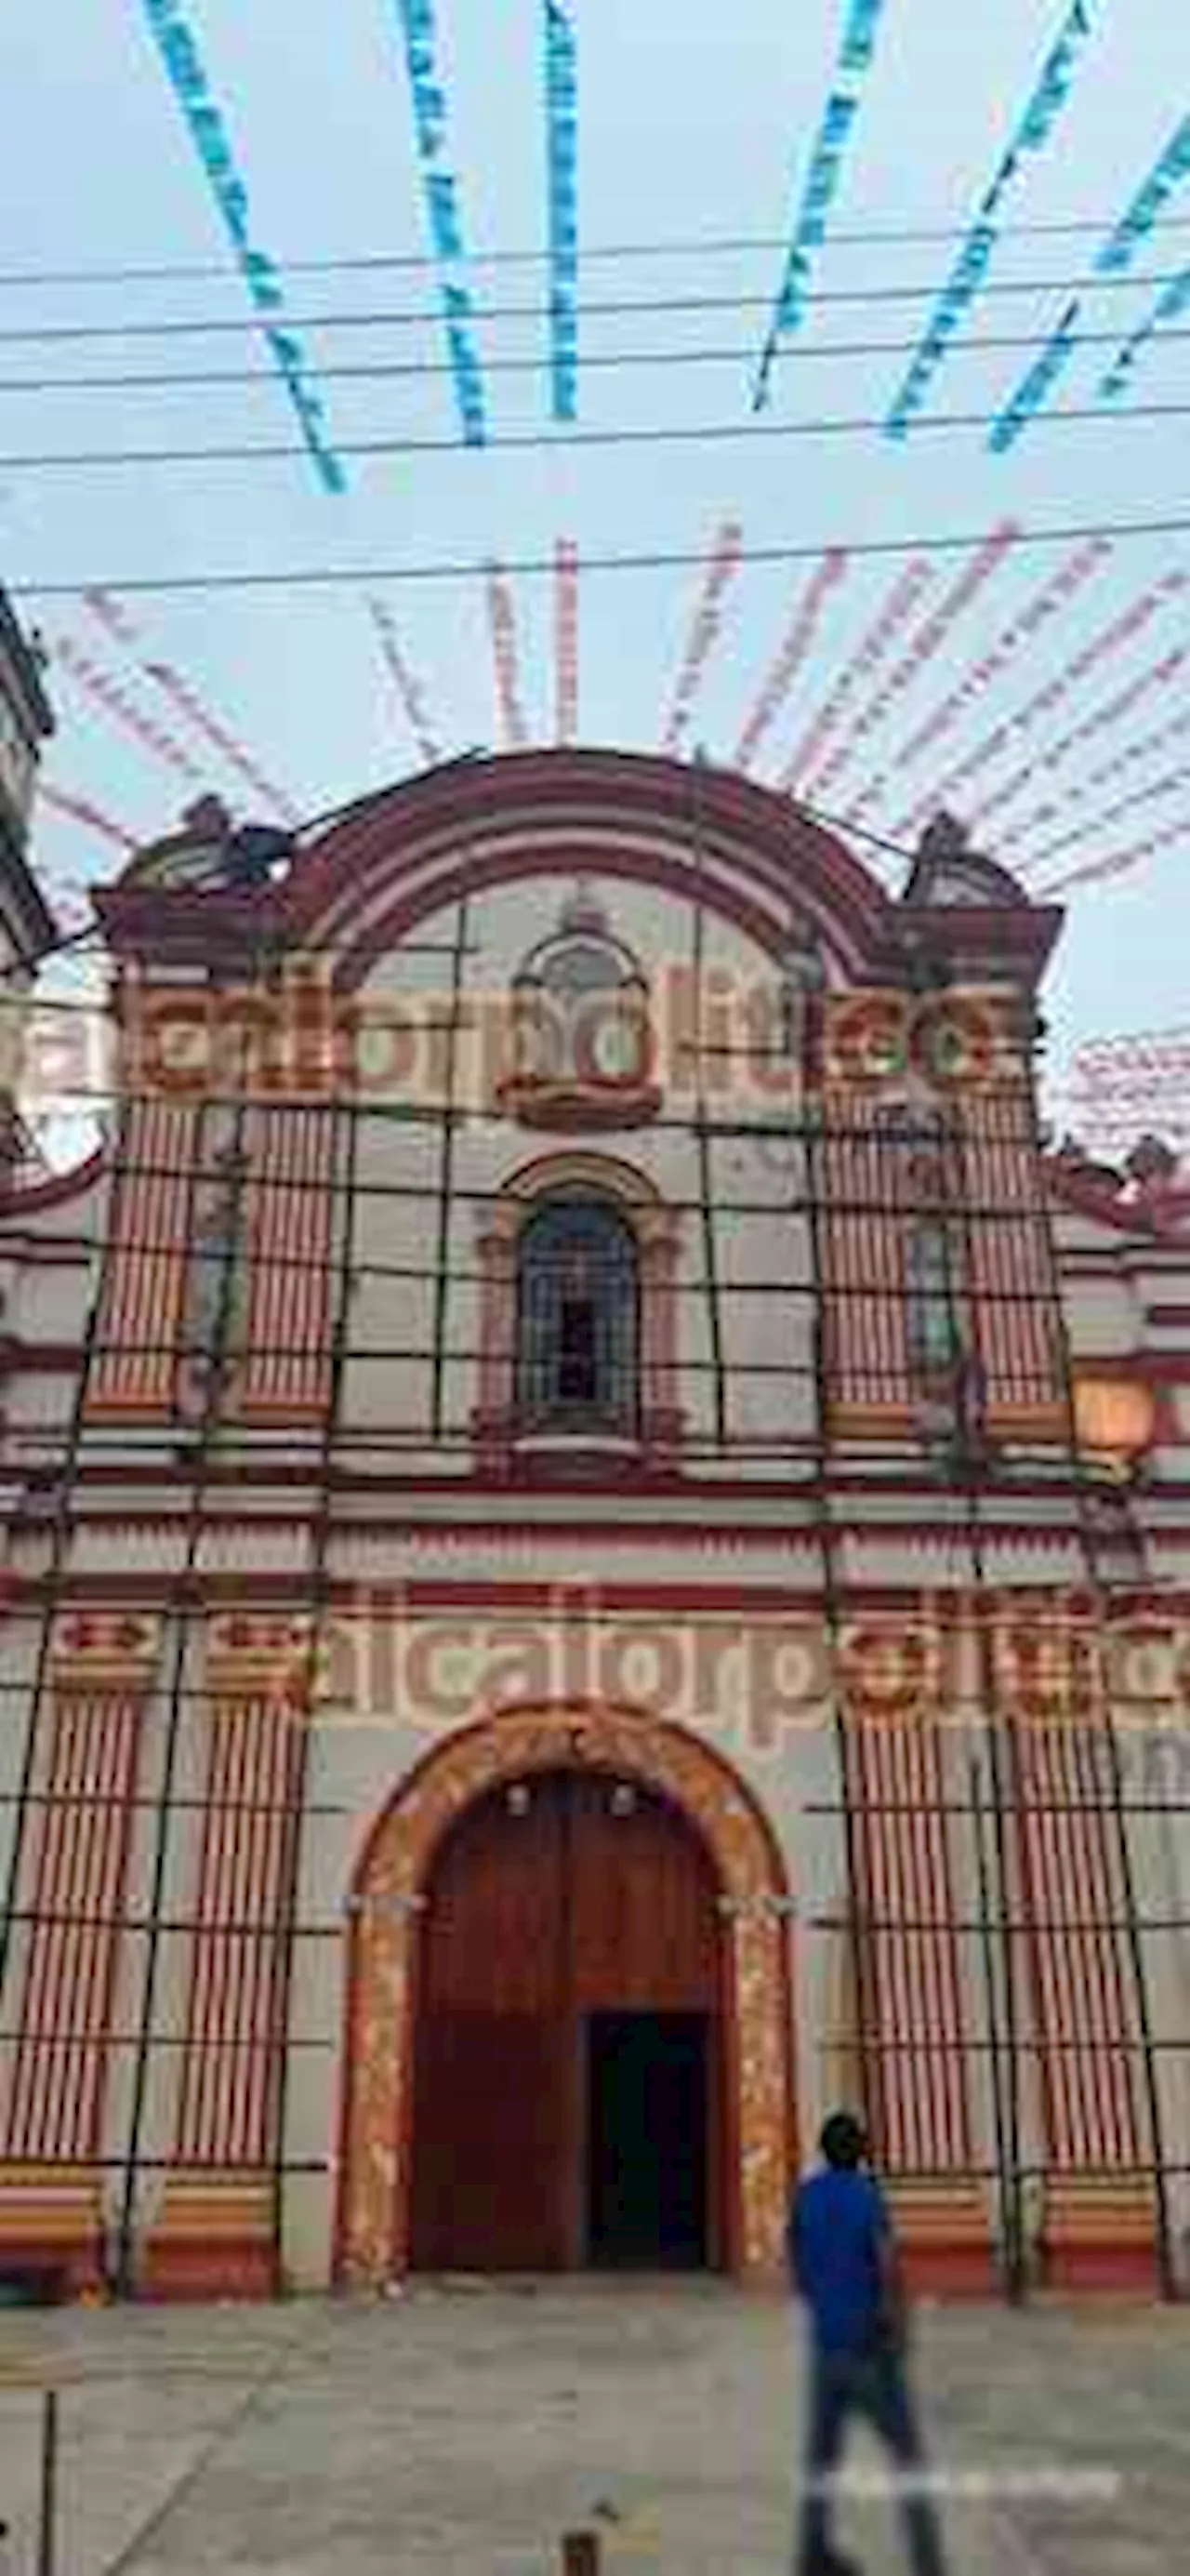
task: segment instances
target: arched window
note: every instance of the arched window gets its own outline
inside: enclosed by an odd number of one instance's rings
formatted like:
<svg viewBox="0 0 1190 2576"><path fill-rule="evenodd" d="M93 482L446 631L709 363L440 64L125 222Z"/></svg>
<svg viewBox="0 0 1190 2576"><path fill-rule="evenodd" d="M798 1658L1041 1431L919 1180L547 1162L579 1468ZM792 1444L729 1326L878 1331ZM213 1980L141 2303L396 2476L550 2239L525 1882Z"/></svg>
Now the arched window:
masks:
<svg viewBox="0 0 1190 2576"><path fill-rule="evenodd" d="M592 1195L548 1199L522 1228L517 1247L515 1411L521 1429L608 1432L635 1438L639 1428L640 1282L638 1248L632 1228L607 1201Z"/></svg>

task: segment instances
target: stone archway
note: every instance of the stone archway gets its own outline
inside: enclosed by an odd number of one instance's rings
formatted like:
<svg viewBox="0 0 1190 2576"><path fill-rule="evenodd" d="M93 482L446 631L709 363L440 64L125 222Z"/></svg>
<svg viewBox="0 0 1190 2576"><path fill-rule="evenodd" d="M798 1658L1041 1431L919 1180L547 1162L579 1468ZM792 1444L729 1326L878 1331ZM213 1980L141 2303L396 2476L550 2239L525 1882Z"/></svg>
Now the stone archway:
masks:
<svg viewBox="0 0 1190 2576"><path fill-rule="evenodd" d="M448 1826L474 1799L511 1776L589 1763L621 1773L668 1798L688 1819L705 1845L718 1878L720 1904L729 1924L724 2038L734 2191L734 2269L752 2276L779 2271L793 2151L787 1904L776 1846L749 1793L718 1754L674 1726L589 1706L555 1706L510 1711L449 1739L403 1785L369 1837L353 1893L335 2276L353 2285L378 2287L407 2268L412 2174L412 2087L417 1920L437 1846Z"/></svg>

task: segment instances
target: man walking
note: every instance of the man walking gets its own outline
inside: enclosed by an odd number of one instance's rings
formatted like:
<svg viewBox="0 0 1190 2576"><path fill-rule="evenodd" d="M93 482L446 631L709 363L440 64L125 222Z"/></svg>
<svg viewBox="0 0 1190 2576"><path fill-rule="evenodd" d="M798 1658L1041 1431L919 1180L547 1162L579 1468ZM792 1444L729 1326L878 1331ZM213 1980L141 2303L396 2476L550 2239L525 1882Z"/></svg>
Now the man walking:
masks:
<svg viewBox="0 0 1190 2576"><path fill-rule="evenodd" d="M793 2284L809 2308L812 2334L812 2377L797 2576L859 2576L854 2563L833 2549L829 2535L830 2481L839 2464L849 2417L865 2415L891 2452L906 2480L898 2498L913 2576L944 2576L941 2536L931 2498L925 2490L923 2457L906 2376L904 2310L896 2250L887 2208L875 2179L861 2169L868 2153L864 2130L850 2114L836 2111L826 2122L820 2137L824 2168L797 2188L789 2220L788 2251Z"/></svg>

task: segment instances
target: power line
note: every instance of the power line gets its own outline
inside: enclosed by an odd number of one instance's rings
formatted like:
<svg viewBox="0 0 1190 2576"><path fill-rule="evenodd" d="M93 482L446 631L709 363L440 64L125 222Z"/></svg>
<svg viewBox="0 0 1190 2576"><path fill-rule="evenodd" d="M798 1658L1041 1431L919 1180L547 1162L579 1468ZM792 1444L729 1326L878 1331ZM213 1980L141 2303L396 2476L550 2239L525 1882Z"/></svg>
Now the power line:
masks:
<svg viewBox="0 0 1190 2576"><path fill-rule="evenodd" d="M807 800L769 790L783 802L792 804L801 815L831 831L842 831L908 866L916 855L914 848ZM22 955L0 970L0 990L10 977L32 969L38 971L55 958L93 944L103 936L102 925L97 920L69 933L34 955ZM302 825L299 837L304 839L395 792L398 785L410 783L407 777L315 815ZM185 892L217 890L225 882L217 872L200 876L186 883ZM63 1008L89 1015L91 1003L63 1004L47 996L43 1008L52 1012ZM119 883L118 879L96 880L95 891L106 892ZM437 765L444 768L458 764L447 761Z"/></svg>
<svg viewBox="0 0 1190 2576"><path fill-rule="evenodd" d="M258 317L243 315L219 317L10 326L0 328L0 343L151 339L212 334L257 335L264 327ZM577 308L580 318L714 311L768 313L772 303L771 291L754 294L696 294L584 300ZM1159 288L1178 282L1183 271L1070 278L990 279L980 288L981 298L1087 292L1113 293L1126 289ZM341 310L285 317L289 331L389 327L438 328L440 317L432 305L417 309ZM932 281L816 291L804 298L814 308L929 301L935 290ZM537 304L476 306L472 319L478 329L493 321L520 320L540 325L542 312Z"/></svg>
<svg viewBox="0 0 1190 2576"><path fill-rule="evenodd" d="M538 429L493 434L484 440L484 453L558 453L614 447L674 445L693 446L747 441L753 444L874 434L883 428L882 414L822 416L783 421L748 416L725 422L638 423L584 430L568 427L558 434ZM0 453L0 473L104 470L110 468L289 462L306 454L302 441L227 442L188 447L178 445ZM1190 402L1130 403L1123 411L1108 403L1041 412L1034 424L1036 432L1109 420L1113 428L1155 419L1184 419L1190 412ZM349 458L469 454L462 438L400 433L383 437L338 440L337 452ZM966 413L929 413L914 423L913 437L980 431L996 416L992 411L979 410Z"/></svg>
<svg viewBox="0 0 1190 2576"><path fill-rule="evenodd" d="M272 379L262 368L237 367L71 374L16 378L0 375L0 394L50 394L66 391L128 391L225 386L256 386L272 390ZM754 353L748 343L725 347L623 350L583 353L584 373L634 366L664 366L666 370L688 365L731 363L743 367ZM449 362L376 360L320 365L321 382L415 381L454 376ZM910 353L918 344L916 337L794 345L782 361L789 368L802 363ZM1037 332L995 334L957 346L955 359L993 352L1032 350L1037 346ZM522 357L499 357L485 361L485 374L540 376L546 362L539 353ZM1079 334L1079 347L1119 347L1119 328ZM1162 347L1190 340L1190 331L1172 327L1160 335Z"/></svg>
<svg viewBox="0 0 1190 2576"><path fill-rule="evenodd" d="M483 567L473 561L442 558L400 565L364 561L358 564L160 574L93 573L71 580L9 581L6 586L12 600L32 602L81 597L94 588L122 592L132 596L332 588L356 591L366 582L396 587L475 582ZM818 560L828 544L847 551L855 559L883 560L909 554L952 555L976 548L986 541L987 529L946 534L908 535L877 539L858 534L854 538L817 536L802 543L743 546L740 561L756 565L785 565ZM1070 545L1102 535L1122 544L1135 539L1181 538L1190 533L1190 514L1172 514L1129 520L1104 520L1022 529L1013 543L1016 556L1032 548ZM583 555L583 575L685 570L705 563L705 548L673 548ZM555 577L553 552L501 559L504 574L520 579Z"/></svg>
<svg viewBox="0 0 1190 2576"><path fill-rule="evenodd" d="M70 269L41 268L0 271L0 289L192 281L227 278L223 263L197 261L95 265ZM733 255L778 252L788 247L785 234L752 234L732 236L674 237L583 246L583 264L619 260ZM386 272L431 273L438 265L436 254L384 252L280 258L276 264L286 276ZM964 240L967 226L890 226L831 230L831 247L934 244ZM1102 217L1006 223L997 227L999 238L1060 238L1102 234ZM546 248L514 247L472 252L469 263L472 270L501 267L545 268L550 256ZM1169 215L1155 219L1150 235L1190 230L1190 216Z"/></svg>

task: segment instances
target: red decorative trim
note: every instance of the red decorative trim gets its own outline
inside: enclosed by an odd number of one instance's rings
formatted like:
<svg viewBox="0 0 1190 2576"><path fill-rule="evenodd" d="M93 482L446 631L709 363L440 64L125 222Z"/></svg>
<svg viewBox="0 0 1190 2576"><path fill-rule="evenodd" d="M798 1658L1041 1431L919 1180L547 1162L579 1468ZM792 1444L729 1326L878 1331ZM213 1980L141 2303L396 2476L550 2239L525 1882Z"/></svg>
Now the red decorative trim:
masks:
<svg viewBox="0 0 1190 2576"><path fill-rule="evenodd" d="M382 885L422 878L422 909L448 902L437 867L467 839L502 840L495 867L502 878L542 869L541 838L557 835L560 873L619 873L647 879L653 875L650 855L638 848L619 866L607 840L609 825L651 836L682 849L684 890L689 895L692 785L686 765L650 756L554 750L442 769L399 788L327 832L306 856L290 910L291 925L311 947L339 946ZM891 904L883 889L842 845L785 801L730 773L706 772L699 787L700 836L708 869L726 863L766 901L777 898L779 924L787 918L789 887L796 884L799 903L858 976L869 959L884 961L895 936ZM526 869L515 864L518 845L535 841Z"/></svg>
<svg viewBox="0 0 1190 2576"><path fill-rule="evenodd" d="M127 1156L117 1180L111 1215L112 1245L105 1265L95 1361L87 1401L88 1416L168 1411L174 1392L186 1287L190 1200L200 1112L193 1103L146 1097L131 1105Z"/></svg>
<svg viewBox="0 0 1190 2576"><path fill-rule="evenodd" d="M874 2124L882 2163L893 2173L965 2177L973 2162L961 1976L952 1892L948 1820L944 1812L943 1737L936 1724L891 1720L886 1710L850 1709L845 1743L860 1866L857 1899L862 1915L878 1917L882 1928L865 1930L864 1947L869 1990L865 1999L873 2039L886 2043L874 2051ZM901 1921L931 1928L905 1933Z"/></svg>
<svg viewBox="0 0 1190 2576"><path fill-rule="evenodd" d="M117 1926L129 1858L141 1712L150 1672L133 1673L125 1631L154 1636L144 1622L65 1616L55 1632L56 1686L40 1720L39 1776L45 1788L25 1857L20 1903L36 1916L28 1936L17 2019L20 2033L9 2066L3 2154L12 2163L51 2157L68 2166L98 2153L108 2072L107 2033L121 1942Z"/></svg>
<svg viewBox="0 0 1190 2576"><path fill-rule="evenodd" d="M246 1420L318 1420L330 1396L330 1359L328 1327L333 1206L329 1188L333 1165L335 1111L328 1106L291 1106L256 1111L257 1131L247 1191L251 1286L247 1354L236 1415ZM309 1267L299 1266L297 1255L308 1259Z"/></svg>
<svg viewBox="0 0 1190 2576"><path fill-rule="evenodd" d="M726 1899L724 2045L727 2099L735 2117L727 2140L728 2259L744 2273L772 2279L782 2268L784 2223L796 2136L792 2085L789 1940L782 1859L770 1826L746 1785L719 1753L679 1728L645 1721L637 1714L580 1701L509 1710L486 1724L461 1730L411 1771L371 1832L357 1867L349 1975L335 2276L378 2286L407 2264L412 2173L411 2075L416 2009L416 1914L442 1834L469 1801L512 1773L588 1765L637 1777L672 1800L704 1844Z"/></svg>
<svg viewBox="0 0 1190 2576"><path fill-rule="evenodd" d="M3 1218L18 1226L29 1215L39 1215L48 1209L68 1204L71 1199L91 1189L108 1168L111 1147L106 1143L94 1150L78 1164L63 1172L55 1174L31 1187L13 1191L4 1202Z"/></svg>
<svg viewBox="0 0 1190 2576"><path fill-rule="evenodd" d="M611 1080L602 1085L521 1075L511 1077L497 1086L497 1101L508 1117L525 1127L570 1134L625 1131L648 1124L659 1115L664 1099L659 1087L641 1083L633 1085Z"/></svg>
<svg viewBox="0 0 1190 2576"><path fill-rule="evenodd" d="M209 2303L215 2300L275 2300L278 2288L276 2263L271 2244L252 2234L213 2241L200 2222L194 2237L148 2236L141 2254L137 2282L137 2296L152 2303Z"/></svg>
<svg viewBox="0 0 1190 2576"><path fill-rule="evenodd" d="M1077 1213L1136 1238L1185 1239L1190 1246L1190 1198L1184 1191L1162 1195L1125 1196L1127 1186L1122 1175L1076 1165L1057 1154L1044 1157L1046 1178L1056 1196Z"/></svg>
<svg viewBox="0 0 1190 2576"><path fill-rule="evenodd" d="M278 2035L280 1908L288 1840L294 1826L285 1814L294 1796L300 1740L298 1728L274 1698L217 1700L211 1715L203 1836L199 1864L186 2040L180 2079L176 2163L187 2170L214 2168L225 2175L262 2169L269 2154L269 2117L276 2071L270 2047Z"/></svg>
<svg viewBox="0 0 1190 2576"><path fill-rule="evenodd" d="M516 1284L519 1234L542 1202L573 1189L596 1190L613 1203L632 1230L637 1248L640 1291L640 1390L642 1413L640 1445L629 1460L604 1453L596 1445L588 1452L590 1466L604 1469L606 1483L635 1486L639 1478L669 1466L680 1435L681 1418L669 1401L674 1387L677 1322L673 1280L678 1251L677 1218L662 1202L653 1182L629 1164L604 1154L572 1149L537 1157L505 1181L477 1247L481 1281L479 1401L472 1421L483 1474L499 1486L523 1473L538 1485L544 1468L539 1457L521 1459L518 1447L520 1428L515 1408ZM574 1457L558 1460L560 1478L575 1484Z"/></svg>

